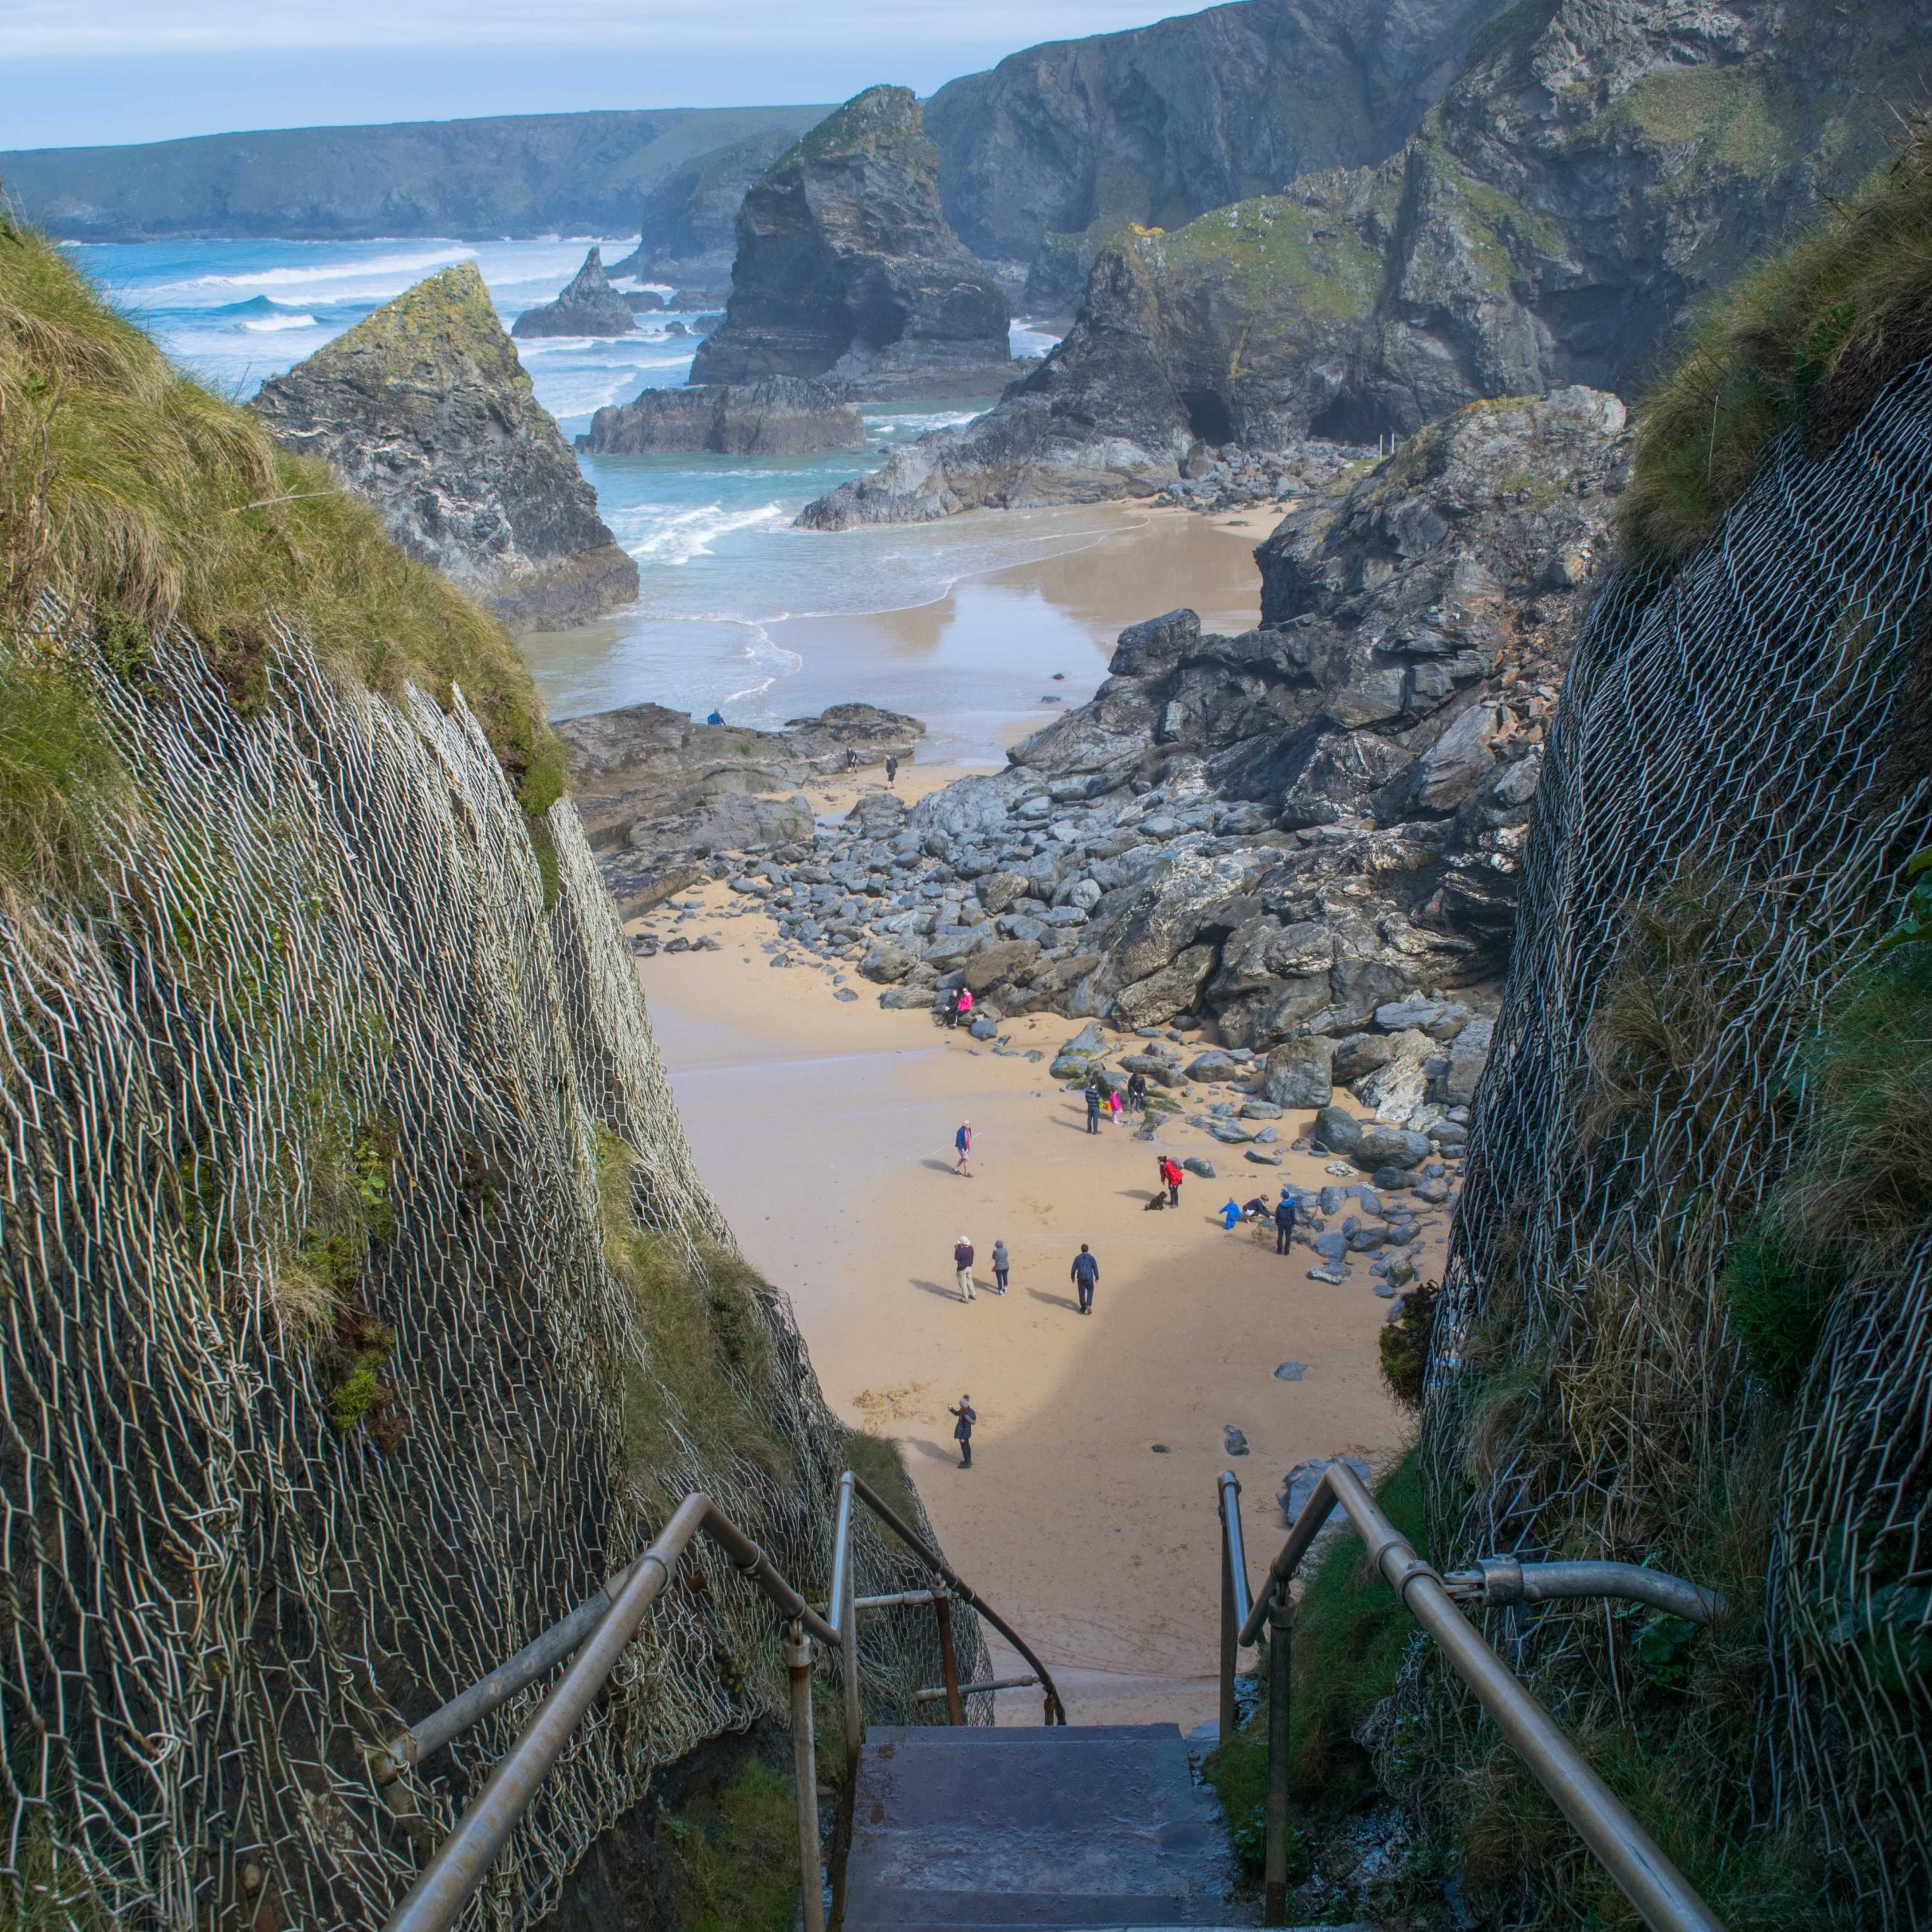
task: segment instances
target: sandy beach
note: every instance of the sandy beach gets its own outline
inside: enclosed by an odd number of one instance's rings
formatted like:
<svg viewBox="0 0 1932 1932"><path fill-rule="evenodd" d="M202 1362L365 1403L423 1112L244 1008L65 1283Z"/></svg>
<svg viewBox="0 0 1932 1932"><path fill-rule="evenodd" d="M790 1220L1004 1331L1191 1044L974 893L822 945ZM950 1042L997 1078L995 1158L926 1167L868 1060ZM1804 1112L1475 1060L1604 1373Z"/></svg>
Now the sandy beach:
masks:
<svg viewBox="0 0 1932 1932"><path fill-rule="evenodd" d="M1399 1445L1404 1423L1379 1381L1376 1338L1390 1305L1358 1281L1340 1287L1308 1281L1309 1249L1278 1258L1271 1235L1223 1231L1214 1211L1279 1183L1322 1184L1327 1156L1287 1152L1281 1168L1256 1166L1177 1120L1151 1146L1124 1124L1087 1135L1081 1103L1046 1078L1051 1053L1077 1025L1054 1016L1019 1017L1007 1029L1015 1049L1038 1048L1048 1058L1004 1057L915 1011L881 1011L863 980L848 1003L814 964L771 968L768 921L714 887L678 931L716 935L724 948L640 961L655 1029L702 1174L725 1208L750 1260L791 1297L829 1401L844 1417L897 1438L952 1561L1042 1652L1079 1718L1195 1723L1213 1715L1218 1607L1214 1481L1224 1466L1242 1475L1256 1563L1278 1533L1277 1487L1296 1461L1347 1451L1381 1464ZM1149 1213L1157 1146L1212 1155L1219 1179L1188 1177L1178 1212ZM974 1468L959 1469L947 1407L968 1392L979 1414ZM1082 1241L1102 1265L1094 1314L1080 1316L1068 1271ZM981 1292L969 1306L955 1290L951 1251L964 1234L977 1247ZM1425 1277L1439 1272L1447 1214L1434 1214L1417 1262ZM1014 1262L1010 1294L992 1294L989 1256L1003 1237ZM952 1134L963 1119L975 1130L971 1179L953 1174ZM1004 1721L1038 1721L1032 1693L1000 1698ZM1241 1430L1251 1453L1229 1459L1227 1426ZM1278 1124L1283 1148L1307 1123L1291 1113Z"/></svg>

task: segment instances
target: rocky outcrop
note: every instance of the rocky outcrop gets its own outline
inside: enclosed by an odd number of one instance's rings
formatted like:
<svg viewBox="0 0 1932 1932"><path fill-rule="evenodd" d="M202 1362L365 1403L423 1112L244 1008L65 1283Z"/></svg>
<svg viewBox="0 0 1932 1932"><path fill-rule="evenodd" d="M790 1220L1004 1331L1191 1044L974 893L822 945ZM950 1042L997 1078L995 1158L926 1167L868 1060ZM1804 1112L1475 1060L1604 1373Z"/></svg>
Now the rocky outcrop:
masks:
<svg viewBox="0 0 1932 1932"><path fill-rule="evenodd" d="M600 851L605 876L626 917L657 903L698 876L704 861L723 851L758 851L810 841L814 817L799 788L844 771L850 751L863 768L878 766L889 754L909 763L926 727L917 719L864 703L832 706L817 716L791 720L782 732L695 723L688 715L648 703L565 720L555 728L571 752L574 793L592 845Z"/></svg>
<svg viewBox="0 0 1932 1932"><path fill-rule="evenodd" d="M592 245L579 271L554 302L523 312L512 326L512 334L517 337L617 336L631 333L635 327L632 304L611 287L602 264L600 246Z"/></svg>
<svg viewBox="0 0 1932 1932"><path fill-rule="evenodd" d="M611 275L667 283L688 298L700 294L706 303L721 300L728 288L736 248L736 220L746 192L759 177L793 145L798 131L772 128L694 158L658 183L645 198L637 249L610 267Z"/></svg>
<svg viewBox="0 0 1932 1932"><path fill-rule="evenodd" d="M1526 394L1577 382L1633 396L1690 309L1801 218L1881 159L1895 125L1884 101L1903 97L1932 20L1932 0L1860 26L1824 0L1784 8L1712 4L1690 14L1660 0L1567 0L1512 8L1469 42L1463 72L1398 153L1378 167L1321 171L1168 232L1130 229L1099 252L1076 325L1044 364L983 419L922 438L807 512L814 528L924 519L965 508L1149 494L1172 484L1214 445L1266 450L1306 434L1359 441L1413 431L1477 398Z"/></svg>
<svg viewBox="0 0 1932 1932"><path fill-rule="evenodd" d="M349 488L376 506L395 542L454 580L518 629L552 629L581 622L635 598L638 569L598 516L595 497L553 420L537 401L473 263L445 269L379 309L291 371L266 383L252 405L285 448L326 459Z"/></svg>
<svg viewBox="0 0 1932 1932"><path fill-rule="evenodd" d="M940 150L946 213L964 240L1036 307L1071 313L1097 250L1125 223L1178 226L1205 211L1278 189L1299 176L1325 168L1380 164L1399 147L1457 72L1469 38L1507 0L1244 0L1128 32L1034 48L942 88L927 106L926 125Z"/></svg>
<svg viewBox="0 0 1932 1932"><path fill-rule="evenodd" d="M1491 982L1506 960L1520 853L1571 633L1601 575L1607 528L1628 464L1623 407L1615 396L1572 387L1547 397L1472 405L1378 463L1364 462L1299 502L1260 549L1263 626L1237 638L1208 634L1183 611L1126 630L1095 698L1013 749L1008 771L950 786L919 802L890 843L861 828L850 863L882 874L893 906L865 928L876 944L912 954L894 983L909 992L959 971L1002 1012L1044 1008L1142 1029L1211 1023L1223 1047L1260 1055L1317 1036L1325 1044L1271 1059L1273 1084L1297 1097L1341 1083L1398 1128L1423 1108L1465 1106L1487 1035L1470 1032L1460 1066L1447 1044L1476 1021L1471 988Z"/></svg>
<svg viewBox="0 0 1932 1932"><path fill-rule="evenodd" d="M1131 229L1100 254L1079 319L1063 342L992 411L966 425L932 432L895 451L878 472L852 481L808 506L800 520L808 528L835 530L862 523L925 521L966 509L1086 501L1155 493L1232 445L1273 451L1306 433L1333 399L1355 336L1378 297L1381 248L1393 229L1394 202L1371 177L1327 177L1300 191L1215 212L1174 233Z"/></svg>
<svg viewBox="0 0 1932 1932"><path fill-rule="evenodd" d="M918 102L904 88L873 88L845 105L784 154L746 192L737 220L737 251L725 322L703 343L691 371L694 383L743 383L778 374L857 380L933 370L1003 371L1008 361L1008 301L948 226L939 204L937 152L922 131Z"/></svg>
<svg viewBox="0 0 1932 1932"><path fill-rule="evenodd" d="M839 387L803 377L779 377L742 385L712 385L681 389L646 389L630 404L607 406L596 411L589 431L576 439L579 449L602 453L676 451L769 455L864 448L866 430L858 408Z"/></svg>

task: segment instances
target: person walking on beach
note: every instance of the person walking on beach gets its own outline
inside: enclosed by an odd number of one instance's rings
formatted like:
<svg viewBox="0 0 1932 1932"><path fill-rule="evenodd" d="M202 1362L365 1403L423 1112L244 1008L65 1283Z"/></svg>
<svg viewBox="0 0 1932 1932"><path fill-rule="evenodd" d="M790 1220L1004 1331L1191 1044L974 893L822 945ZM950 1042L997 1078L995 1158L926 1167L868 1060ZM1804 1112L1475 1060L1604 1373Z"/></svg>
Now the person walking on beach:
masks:
<svg viewBox="0 0 1932 1932"><path fill-rule="evenodd" d="M845 770L848 775L855 773L858 768L859 759L856 749L848 746L845 755Z"/></svg>
<svg viewBox="0 0 1932 1932"><path fill-rule="evenodd" d="M962 1122L955 1134L955 1142L957 1158L954 1171L956 1175L970 1177L969 1164L973 1135L971 1124L969 1121Z"/></svg>
<svg viewBox="0 0 1932 1932"><path fill-rule="evenodd" d="M963 1393L958 1405L949 1407L948 1412L957 1418L953 1434L960 1447L961 1468L970 1468L972 1463L971 1436L977 1415L971 1405L970 1395Z"/></svg>
<svg viewBox="0 0 1932 1932"><path fill-rule="evenodd" d="M966 1235L961 1235L958 1238L954 1252L955 1278L962 1301L972 1302L976 1299L975 1287L972 1272L975 1251Z"/></svg>
<svg viewBox="0 0 1932 1932"><path fill-rule="evenodd" d="M995 1241L991 1257L995 1284L995 1292L1003 1297L1007 1293L1011 1258L1002 1237Z"/></svg>
<svg viewBox="0 0 1932 1932"><path fill-rule="evenodd" d="M1076 1287L1079 1312L1084 1315L1091 1312L1094 1289L1099 1275L1099 1267L1087 1244L1083 1243L1072 1266L1070 1277Z"/></svg>
<svg viewBox="0 0 1932 1932"><path fill-rule="evenodd" d="M1106 1097L1106 1104L1110 1124L1118 1124L1121 1117L1123 1103L1120 1090L1117 1087L1109 1091Z"/></svg>
<svg viewBox="0 0 1932 1932"><path fill-rule="evenodd" d="M1090 1134L1098 1134L1102 1094L1097 1078L1090 1078L1085 1091L1087 1132Z"/></svg>
<svg viewBox="0 0 1932 1932"><path fill-rule="evenodd" d="M899 763L897 757L895 754L888 754L884 763L885 777L888 787L891 788L895 785Z"/></svg>
<svg viewBox="0 0 1932 1932"><path fill-rule="evenodd" d="M1297 1199L1293 1192L1284 1185L1273 1216L1276 1231L1277 1255L1285 1255L1290 1253L1297 1220Z"/></svg>
<svg viewBox="0 0 1932 1932"><path fill-rule="evenodd" d="M1183 1171L1170 1156L1164 1155L1160 1158L1158 1171L1161 1181L1168 1190L1168 1206L1171 1208L1177 1208L1180 1189L1183 1177Z"/></svg>

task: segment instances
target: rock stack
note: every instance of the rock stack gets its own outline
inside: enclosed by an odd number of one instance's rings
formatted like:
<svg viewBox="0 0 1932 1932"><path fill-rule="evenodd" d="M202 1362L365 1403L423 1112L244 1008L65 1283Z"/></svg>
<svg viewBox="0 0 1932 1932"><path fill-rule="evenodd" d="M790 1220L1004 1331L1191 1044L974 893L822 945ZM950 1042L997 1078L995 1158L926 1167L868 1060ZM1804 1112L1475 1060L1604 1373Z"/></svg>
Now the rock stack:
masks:
<svg viewBox="0 0 1932 1932"><path fill-rule="evenodd" d="M554 629L584 622L636 597L638 569L598 515L595 497L553 420L538 402L475 265L466 262L441 272L377 310L286 374L266 381L252 405L286 448L326 459L349 488L374 505L396 543L475 595L515 629Z"/></svg>
<svg viewBox="0 0 1932 1932"><path fill-rule="evenodd" d="M630 334L635 328L633 304L612 288L603 267L599 246L592 246L580 269L555 301L524 312L517 318L511 333L518 338L552 337L613 337Z"/></svg>
<svg viewBox="0 0 1932 1932"><path fill-rule="evenodd" d="M864 380L889 393L940 372L954 382L998 386L1011 376L1008 297L952 232L940 207L937 152L923 133L918 103L908 89L881 87L865 91L814 128L765 172L746 194L737 220L737 251L725 322L703 343L691 371L694 384L740 384L780 375Z"/></svg>

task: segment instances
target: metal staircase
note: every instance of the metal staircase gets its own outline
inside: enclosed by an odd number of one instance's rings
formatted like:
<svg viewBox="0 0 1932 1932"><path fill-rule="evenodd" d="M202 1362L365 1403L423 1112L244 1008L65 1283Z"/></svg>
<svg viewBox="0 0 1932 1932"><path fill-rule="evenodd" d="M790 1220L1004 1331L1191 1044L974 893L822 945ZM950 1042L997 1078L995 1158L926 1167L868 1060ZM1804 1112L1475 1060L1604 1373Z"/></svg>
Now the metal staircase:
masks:
<svg viewBox="0 0 1932 1932"><path fill-rule="evenodd" d="M841 1932L979 1932L1029 1925L1105 1932L1223 1926L1248 1920L1213 1797L1195 1782L1181 1734L1174 1725L1071 1726L1047 1669L1014 1631L863 1482L850 1471L841 1478L825 1611L812 1604L702 1492L688 1497L649 1550L494 1672L374 1755L371 1772L384 1784L571 1657L540 1709L389 1920L387 1932L444 1932L457 1921L694 1541L704 1537L759 1589L778 1613L790 1684L804 1932L825 1932L826 1889L814 1745L814 1676L819 1659L837 1657L849 1766L831 1878ZM1605 1595L1652 1602L1704 1621L1722 1607L1712 1594L1654 1571L1619 1564L1538 1564L1497 1558L1444 1578L1419 1556L1344 1463L1323 1475L1255 1596L1248 1582L1235 1478L1220 1478L1222 1734L1232 1730L1238 1653L1267 1635L1269 1647L1265 1923L1280 1924L1286 1908L1288 1706L1293 1579L1331 1514L1340 1507L1363 1537L1371 1559L1654 1932L1722 1932L1722 1928L1645 1832L1483 1639L1458 1604ZM856 1638L861 1612L915 1604L932 1607L944 1680L918 1697L946 1709L946 1725L865 1725ZM854 1592L851 1528L855 1507L866 1507L925 1567L928 1586L869 1598ZM954 1604L964 1602L1001 1632L1031 1668L1020 1678L961 1684L950 1635ZM1044 1723L1023 1728L965 1723L965 1698L989 1690L1038 1686Z"/></svg>

